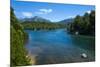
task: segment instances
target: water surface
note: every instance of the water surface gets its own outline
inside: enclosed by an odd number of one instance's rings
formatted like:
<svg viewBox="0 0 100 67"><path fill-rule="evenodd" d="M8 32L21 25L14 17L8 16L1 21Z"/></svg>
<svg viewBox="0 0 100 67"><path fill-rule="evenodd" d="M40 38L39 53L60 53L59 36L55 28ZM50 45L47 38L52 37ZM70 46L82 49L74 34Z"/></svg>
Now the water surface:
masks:
<svg viewBox="0 0 100 67"><path fill-rule="evenodd" d="M58 29L56 30L52 30L48 31L42 30L38 31L28 30L25 31L28 33L29 37L28 41L26 45L26 48L30 55L35 57L36 64L48 64L63 63L77 62L94 61L95 59L95 49L93 48L95 48L94 44L95 46L95 41L94 37L87 36L73 35L68 34L66 30L62 29ZM88 57L86 58L82 58L81 55L82 53L86 53Z"/></svg>

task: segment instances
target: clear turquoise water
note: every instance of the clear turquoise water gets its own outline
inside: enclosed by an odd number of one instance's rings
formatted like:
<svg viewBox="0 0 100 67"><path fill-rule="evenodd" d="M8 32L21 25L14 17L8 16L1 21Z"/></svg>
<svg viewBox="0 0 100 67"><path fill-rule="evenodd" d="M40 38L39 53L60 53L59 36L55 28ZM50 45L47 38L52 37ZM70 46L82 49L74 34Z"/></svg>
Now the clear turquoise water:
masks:
<svg viewBox="0 0 100 67"><path fill-rule="evenodd" d="M27 51L33 56L35 56L36 64L48 64L63 63L79 62L81 62L85 61L83 62L94 61L95 59L95 41L94 37L87 36L73 35L68 34L66 30L62 29L59 29L55 30L46 31L42 30L40 31L26 30L27 34L28 32L29 37L28 41L25 47L26 47ZM82 53L86 53L88 57L86 58L82 58L81 55Z"/></svg>

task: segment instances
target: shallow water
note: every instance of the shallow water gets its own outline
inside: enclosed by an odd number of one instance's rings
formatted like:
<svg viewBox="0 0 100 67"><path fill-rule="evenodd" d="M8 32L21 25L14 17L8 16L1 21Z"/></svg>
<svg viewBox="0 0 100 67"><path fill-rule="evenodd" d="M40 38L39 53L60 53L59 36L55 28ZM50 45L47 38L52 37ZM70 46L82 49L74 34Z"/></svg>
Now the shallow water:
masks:
<svg viewBox="0 0 100 67"><path fill-rule="evenodd" d="M68 34L66 30L62 29L58 29L56 30L44 31L42 30L40 31L26 30L27 34L28 32L29 37L28 41L25 47L26 47L27 50L31 56L35 56L36 65L37 64L48 64L63 63L77 62L81 62L94 61L95 59L95 41L94 37L86 36L72 35ZM86 53L88 57L86 58L82 58L81 55L82 53Z"/></svg>

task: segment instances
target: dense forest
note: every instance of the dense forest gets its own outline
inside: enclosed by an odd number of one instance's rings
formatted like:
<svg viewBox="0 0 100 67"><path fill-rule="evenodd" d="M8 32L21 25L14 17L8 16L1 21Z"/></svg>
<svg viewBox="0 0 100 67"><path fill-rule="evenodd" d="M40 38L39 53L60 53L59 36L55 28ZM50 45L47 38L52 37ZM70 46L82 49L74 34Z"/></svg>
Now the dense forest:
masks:
<svg viewBox="0 0 100 67"><path fill-rule="evenodd" d="M56 23L50 22L34 22L36 21L28 22L30 21L26 21L22 23L22 24L24 28L25 29L38 30L49 30L58 29L61 28L59 29L66 27L66 25Z"/></svg>
<svg viewBox="0 0 100 67"><path fill-rule="evenodd" d="M25 48L24 49L25 40L27 39L27 35L24 31L22 26L16 18L15 14L14 16L14 11L11 7L10 15L11 13L10 18L11 16L11 29L10 27L11 33L11 40L10 38L11 42L11 46L10 44L11 48L11 66L17 66L24 65L28 65L29 64L29 60L30 59L26 58L26 53L27 55Z"/></svg>
<svg viewBox="0 0 100 67"><path fill-rule="evenodd" d="M73 34L75 34L77 31L77 34L84 35L90 35L94 36L95 34L95 11L93 9L90 13L86 13L82 16L77 15L74 19L73 23L70 23L67 27L68 31Z"/></svg>

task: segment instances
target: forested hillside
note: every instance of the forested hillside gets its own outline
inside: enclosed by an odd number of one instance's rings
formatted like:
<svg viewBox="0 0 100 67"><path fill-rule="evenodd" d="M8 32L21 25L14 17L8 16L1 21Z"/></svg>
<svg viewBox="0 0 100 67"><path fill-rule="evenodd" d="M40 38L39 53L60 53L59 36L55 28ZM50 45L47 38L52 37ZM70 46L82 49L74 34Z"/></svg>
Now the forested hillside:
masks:
<svg viewBox="0 0 100 67"><path fill-rule="evenodd" d="M49 30L58 29L65 28L67 24L66 25L64 24L55 23L51 22L41 22L29 21L24 21L22 24L24 28L24 29L33 30Z"/></svg>
<svg viewBox="0 0 100 67"><path fill-rule="evenodd" d="M23 27L22 26L19 22L14 14L14 10L11 8L10 14L12 15L10 15L11 19L11 29L10 27L11 35L10 33L11 37L10 40L12 41L10 41L11 43L10 47L11 45L11 66L15 66L24 65L28 65L29 63L28 59L26 57L26 52L24 47L25 41L27 37L26 33L23 31Z"/></svg>
<svg viewBox="0 0 100 67"><path fill-rule="evenodd" d="M93 10L89 13L85 13L84 16L81 16L77 15L74 20L73 23L69 24L68 27L67 27L70 33L75 34L77 31L78 34L85 35L90 35L94 36L95 34L95 11Z"/></svg>

